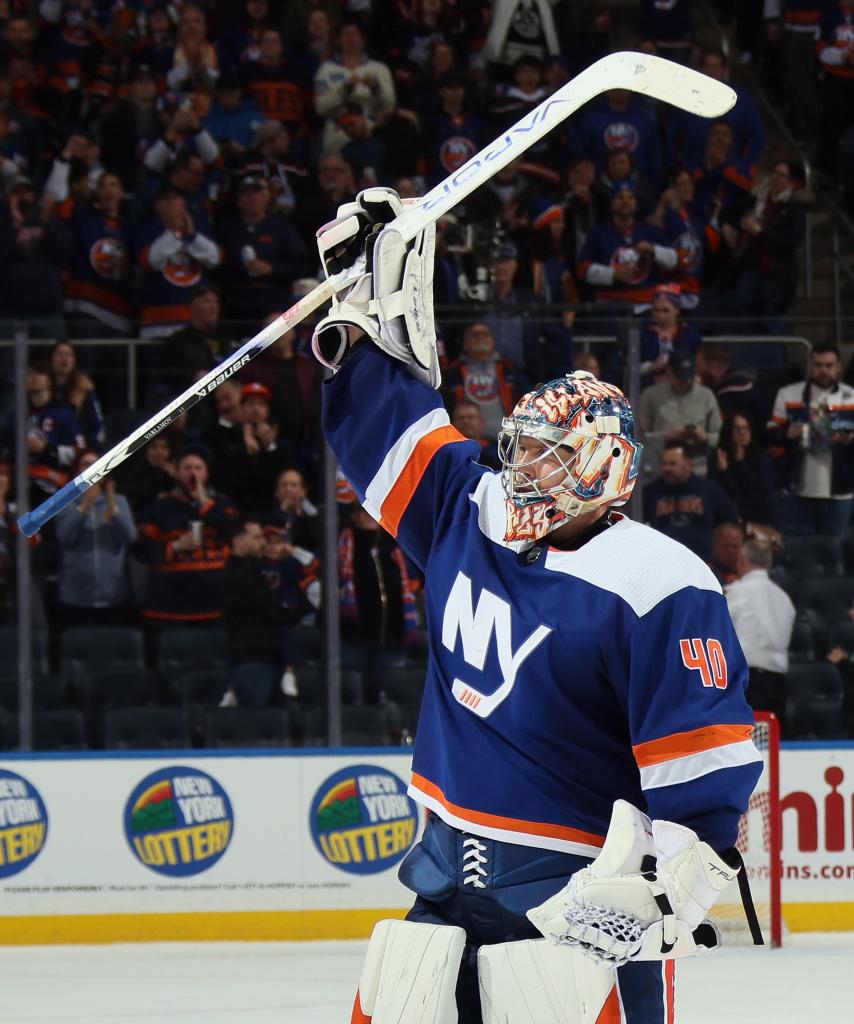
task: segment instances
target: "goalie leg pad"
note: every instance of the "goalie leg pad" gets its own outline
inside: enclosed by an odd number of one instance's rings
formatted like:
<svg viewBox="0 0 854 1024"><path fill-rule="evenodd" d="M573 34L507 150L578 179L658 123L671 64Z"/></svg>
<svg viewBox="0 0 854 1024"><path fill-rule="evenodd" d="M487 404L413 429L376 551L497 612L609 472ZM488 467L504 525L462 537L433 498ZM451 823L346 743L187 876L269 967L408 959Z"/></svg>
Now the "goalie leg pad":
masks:
<svg viewBox="0 0 854 1024"><path fill-rule="evenodd" d="M567 946L556 947L542 938L482 946L478 953L478 968L483 1024L619 1024L620 1016L616 986L616 973L612 968L601 966Z"/></svg>
<svg viewBox="0 0 854 1024"><path fill-rule="evenodd" d="M455 994L460 965L465 945L465 932L459 927L390 920L378 922L373 930L359 984L359 991L354 1009L353 1024L362 1024L366 1019L373 1024L457 1024L458 1018Z"/></svg>

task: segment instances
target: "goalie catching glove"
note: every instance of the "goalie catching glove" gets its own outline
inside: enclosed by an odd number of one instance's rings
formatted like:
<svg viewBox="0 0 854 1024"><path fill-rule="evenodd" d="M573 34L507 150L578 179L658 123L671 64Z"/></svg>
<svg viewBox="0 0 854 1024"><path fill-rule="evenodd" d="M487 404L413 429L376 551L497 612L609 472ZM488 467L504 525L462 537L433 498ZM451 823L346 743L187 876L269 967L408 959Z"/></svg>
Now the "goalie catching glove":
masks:
<svg viewBox="0 0 854 1024"><path fill-rule="evenodd" d="M720 947L722 938L716 925L704 919L724 888L737 877L739 868L730 866L690 829L672 822L651 819L628 803L619 799L615 803L603 850L589 866L575 873L563 890L526 914L540 932L555 943L572 945L600 962L618 967L630 960L662 960L699 954Z"/></svg>
<svg viewBox="0 0 854 1024"><path fill-rule="evenodd" d="M353 202L339 207L337 218L317 231L319 255L327 278L345 273L340 287L347 289L334 297L329 314L318 323L312 339L312 350L319 361L336 373L352 346L354 338L364 334L378 347L407 366L412 375L435 389L441 384L432 302L435 224L426 227L407 243L391 223L406 210L396 191L378 187L362 191Z"/></svg>

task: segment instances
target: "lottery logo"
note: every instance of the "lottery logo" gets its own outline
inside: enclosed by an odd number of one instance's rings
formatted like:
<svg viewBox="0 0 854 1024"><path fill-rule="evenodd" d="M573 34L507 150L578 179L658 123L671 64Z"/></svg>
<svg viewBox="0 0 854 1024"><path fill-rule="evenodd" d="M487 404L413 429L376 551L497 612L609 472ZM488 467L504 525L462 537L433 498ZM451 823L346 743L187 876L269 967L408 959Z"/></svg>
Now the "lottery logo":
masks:
<svg viewBox="0 0 854 1024"><path fill-rule="evenodd" d="M234 815L228 795L217 780L199 769L176 766L159 770L145 777L131 793L125 806L124 823L126 837L133 853L143 865L160 874L172 877L190 876L207 870L223 856L232 838L234 823Z"/></svg>
<svg viewBox="0 0 854 1024"><path fill-rule="evenodd" d="M318 788L311 805L309 823L314 843L320 854L330 864L344 871L361 875L379 873L398 863L412 846L418 827L418 807L406 794L406 785L396 774L371 764L346 767L331 776Z"/></svg>
<svg viewBox="0 0 854 1024"><path fill-rule="evenodd" d="M48 816L44 802L33 784L23 777L7 770L0 769L0 878L12 876L26 869L35 859L44 847L48 826Z"/></svg>

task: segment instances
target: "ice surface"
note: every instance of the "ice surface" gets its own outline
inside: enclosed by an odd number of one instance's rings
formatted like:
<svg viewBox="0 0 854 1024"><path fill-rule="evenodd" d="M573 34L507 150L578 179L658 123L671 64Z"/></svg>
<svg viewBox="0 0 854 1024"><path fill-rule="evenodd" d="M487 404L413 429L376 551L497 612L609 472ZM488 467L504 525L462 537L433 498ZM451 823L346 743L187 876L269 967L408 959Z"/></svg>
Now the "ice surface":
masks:
<svg viewBox="0 0 854 1024"><path fill-rule="evenodd" d="M6 1024L46 1024L50 1022L84 1022L98 1024L348 1024L365 942L321 942L313 943L236 943L23 947L0 948L0 1020ZM737 949L699 960L681 961L677 968L677 1024L850 1024L854 1019L854 933L787 936L788 946L780 951Z"/></svg>

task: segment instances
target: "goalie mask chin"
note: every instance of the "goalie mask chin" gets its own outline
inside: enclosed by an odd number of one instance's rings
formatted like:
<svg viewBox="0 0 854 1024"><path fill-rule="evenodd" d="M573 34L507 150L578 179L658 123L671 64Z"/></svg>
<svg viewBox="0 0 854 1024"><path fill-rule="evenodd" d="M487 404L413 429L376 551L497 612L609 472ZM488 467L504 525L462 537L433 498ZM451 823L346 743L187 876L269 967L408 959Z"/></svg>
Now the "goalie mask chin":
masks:
<svg viewBox="0 0 854 1024"><path fill-rule="evenodd" d="M630 497L638 475L642 445L634 440L634 424L630 406L620 388L600 381L587 371L578 371L537 387L520 399L510 416L504 419L498 441L507 516L505 541L537 541L576 516L604 507L624 504Z"/></svg>

